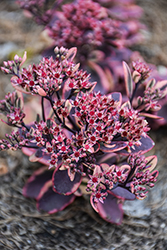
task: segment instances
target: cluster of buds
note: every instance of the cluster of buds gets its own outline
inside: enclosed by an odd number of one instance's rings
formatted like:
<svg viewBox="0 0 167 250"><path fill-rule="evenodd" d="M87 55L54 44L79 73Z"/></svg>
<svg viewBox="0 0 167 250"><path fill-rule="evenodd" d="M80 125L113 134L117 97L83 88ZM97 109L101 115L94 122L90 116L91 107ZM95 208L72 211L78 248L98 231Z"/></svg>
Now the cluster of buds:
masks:
<svg viewBox="0 0 167 250"><path fill-rule="evenodd" d="M108 164L92 165L93 169L93 174L89 176L91 177L87 184L87 191L92 192L91 196L94 203L96 204L99 202L103 203L107 198L109 193L118 196L122 199L135 199L135 197L139 199L143 199L145 198L149 188L153 187L155 182L157 181L157 177L158 173L156 170L152 172L156 165L157 161L156 156L145 157L142 155L134 154L129 156L126 164L119 166L113 165L109 166Z"/></svg>
<svg viewBox="0 0 167 250"><path fill-rule="evenodd" d="M134 61L136 62L132 62L133 70L134 70L133 73L133 78L135 82L138 82L140 80L141 82L148 78L150 74L150 69L146 63L138 61Z"/></svg>
<svg viewBox="0 0 167 250"><path fill-rule="evenodd" d="M62 210L66 206L73 201L76 196L81 194L81 188L83 180L87 180L87 191L91 193L91 203L94 209L101 214L104 219L119 224L122 219L121 204L119 200L143 198L146 193L145 186L152 187L158 174L157 172L150 173L155 165L154 157L144 159L138 156L150 150L155 144L147 134L149 128L147 122L140 112L134 109L129 102L122 103L122 94L115 92L103 96L100 92L94 92L95 83L90 81L90 76L84 71L79 69L79 64L74 64L74 59L76 52L76 48L67 49L55 47L55 59L51 58L43 58L39 64L22 68L21 67L26 58L20 59L16 56L13 62L5 63L2 69L6 74L6 69L10 69L8 73L13 75L10 81L17 91L7 95L5 99L0 102L0 111L6 115L8 125L18 128L10 134L6 134L6 139L0 140L0 149L22 149L25 154L29 155L31 161L38 161L48 166L48 170L45 168L35 173L29 180L24 189L24 195L30 197L36 198L38 202L38 207L50 213ZM27 112L25 112L26 104L23 106L23 97L21 92L34 95L37 105L41 98L41 112L37 116L36 120L26 124L25 120ZM130 154L132 154L127 163L118 165L114 162L115 156L124 156L125 160ZM119 211L118 217L113 216L115 209ZM32 194L32 188L33 184L36 192ZM108 204L112 204L112 208L108 211ZM47 206L44 201L46 196L48 200ZM109 167L108 162L114 163ZM52 202L56 199L56 203Z"/></svg>
<svg viewBox="0 0 167 250"><path fill-rule="evenodd" d="M5 99L0 101L0 111L4 114L6 115L7 119L7 124L11 126L18 126L23 124L23 120L25 116L25 115L22 109L22 101L21 99L16 92L12 92L14 93L8 93L5 97Z"/></svg>

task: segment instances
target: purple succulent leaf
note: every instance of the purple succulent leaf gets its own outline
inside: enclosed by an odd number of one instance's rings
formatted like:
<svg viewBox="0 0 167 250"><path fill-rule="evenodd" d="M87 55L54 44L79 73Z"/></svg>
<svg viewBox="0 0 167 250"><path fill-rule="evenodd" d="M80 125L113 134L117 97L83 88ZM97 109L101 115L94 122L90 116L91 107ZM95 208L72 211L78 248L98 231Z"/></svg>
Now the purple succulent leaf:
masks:
<svg viewBox="0 0 167 250"><path fill-rule="evenodd" d="M141 112L143 113L140 113L140 115L146 117L154 119L158 119L163 121L164 119L164 118L155 114L145 113Z"/></svg>
<svg viewBox="0 0 167 250"><path fill-rule="evenodd" d="M117 106L120 106L122 102L122 96L120 92L114 92L112 93L108 96L112 96L110 97L114 99L113 100L118 102L120 104Z"/></svg>
<svg viewBox="0 0 167 250"><path fill-rule="evenodd" d="M68 195L62 195L57 193L53 191L52 185L52 181L48 181L41 190L41 191L37 199L37 208L40 210L42 210L49 213L50 214L55 213L59 211L61 211L66 207L73 202L76 196L74 194Z"/></svg>
<svg viewBox="0 0 167 250"><path fill-rule="evenodd" d="M67 55L66 54L66 59L71 59L69 60L73 61L77 53L77 48L75 47L73 47L69 49Z"/></svg>
<svg viewBox="0 0 167 250"><path fill-rule="evenodd" d="M107 197L104 201L104 203L98 202L96 206L98 212L103 219L111 223L113 223L119 225L122 223L123 216L122 203L121 203L122 201L118 199L113 195L109 193Z"/></svg>
<svg viewBox="0 0 167 250"><path fill-rule="evenodd" d="M126 92L128 97L131 98L133 91L133 80L132 82L131 72L129 67L126 62L123 62L123 66L124 74L125 84Z"/></svg>
<svg viewBox="0 0 167 250"><path fill-rule="evenodd" d="M121 198L127 200L134 200L136 198L135 194L132 193L128 190L122 187L116 187L115 189L111 190L111 193L115 195L116 197Z"/></svg>
<svg viewBox="0 0 167 250"><path fill-rule="evenodd" d="M22 151L25 155L29 156L29 160L32 162L36 162L37 161L43 164L48 165L49 165L50 155L47 154L41 151L41 149L36 150L38 149L36 149L23 147L22 150Z"/></svg>
<svg viewBox="0 0 167 250"><path fill-rule="evenodd" d="M42 188L46 182L52 179L53 170L52 172L50 169L49 171L47 167L43 167L38 170L34 172L34 173L28 180L26 184L23 189L23 194L25 197L34 198L36 199L38 196Z"/></svg>
<svg viewBox="0 0 167 250"><path fill-rule="evenodd" d="M155 177L156 179L158 177L159 173L160 172L156 170L152 172L151 175Z"/></svg>
<svg viewBox="0 0 167 250"><path fill-rule="evenodd" d="M99 77L102 85L106 92L109 92L113 86L113 82L112 82L110 77L109 79L106 73L98 64L94 62L89 60L88 63L88 64L90 67L91 68L94 70L95 70L95 71Z"/></svg>
<svg viewBox="0 0 167 250"><path fill-rule="evenodd" d="M127 146L127 142L118 141L114 141L116 142L111 142L113 143L109 144L100 145L100 150L104 152L110 153L120 151L126 147Z"/></svg>
<svg viewBox="0 0 167 250"><path fill-rule="evenodd" d="M119 156L115 153L105 153L107 154L104 153L102 157L101 154L99 158L97 158L97 160L98 164L105 163L109 164L110 165L115 164L117 161L117 157Z"/></svg>
<svg viewBox="0 0 167 250"><path fill-rule="evenodd" d="M82 178L81 174L77 173L75 173L74 181L73 179L72 182L68 174L68 170L60 170L55 169L55 170L52 177L53 189L56 193L65 195L69 195L73 193L77 190L81 183L82 179Z"/></svg>
<svg viewBox="0 0 167 250"><path fill-rule="evenodd" d="M160 119L157 121L158 125L162 126L167 124L167 111L166 113L167 107L167 101L165 97L163 101L160 101L160 103L162 107L157 113L157 115L163 118L163 120L160 120Z"/></svg>
<svg viewBox="0 0 167 250"><path fill-rule="evenodd" d="M141 145L139 146L134 146L134 150L132 147L131 149L131 151L132 155L133 153L137 153L141 152L139 153L144 154L151 150L154 146L155 144L153 140L148 136L147 135L145 136L141 136L141 139L139 140L141 143ZM129 155L129 153L126 149L122 149L119 153L125 155Z"/></svg>

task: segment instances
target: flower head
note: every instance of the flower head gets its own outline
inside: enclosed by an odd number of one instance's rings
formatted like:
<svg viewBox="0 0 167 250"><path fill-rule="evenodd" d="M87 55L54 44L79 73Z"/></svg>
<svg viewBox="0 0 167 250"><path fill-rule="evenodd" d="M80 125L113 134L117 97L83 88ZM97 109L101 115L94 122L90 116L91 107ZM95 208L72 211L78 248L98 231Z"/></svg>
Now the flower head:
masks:
<svg viewBox="0 0 167 250"><path fill-rule="evenodd" d="M15 57L15 62L8 63L3 65L10 71L9 74L13 74L11 81L13 85L17 90L41 99L41 114L38 114L36 120L27 125L25 122L25 115L22 95L15 92L7 95L5 99L0 102L0 110L7 116L7 124L17 129L10 134L6 134L6 139L0 140L0 150L7 149L22 149L24 153L30 156L30 161L38 161L48 166L48 173L45 168L37 172L29 180L24 190L24 195L36 198L38 201L38 207L50 213L61 210L66 206L73 201L76 195L81 195L81 189L83 178L87 181L86 189L91 195L91 202L94 209L99 212L104 219L108 220L106 216L106 204L112 204L112 208L109 211L111 217L109 221L119 224L122 218L121 205L124 199L144 198L146 194L148 187L152 187L156 181L157 171L151 172L155 164L154 158L144 158L141 155L150 150L154 144L150 137L146 134L149 129L146 119L141 116L139 111L133 109L129 102L122 103L122 95L116 92L106 95L93 91L95 84L90 81L90 76L86 72L79 69L79 65L74 63L73 59L76 53L75 47L69 50L62 47L60 48L55 47L56 58L43 58L39 64L31 66L21 69L20 64L17 66L18 59L21 63L23 60ZM118 159L122 157L126 158L131 154L126 163L122 163L116 164ZM30 194L31 185L38 185L35 194ZM119 214L114 219L111 213L115 213L117 210ZM43 202L46 196L49 201L48 206ZM52 198L60 200L56 204L52 202ZM109 165L108 161L114 163Z"/></svg>

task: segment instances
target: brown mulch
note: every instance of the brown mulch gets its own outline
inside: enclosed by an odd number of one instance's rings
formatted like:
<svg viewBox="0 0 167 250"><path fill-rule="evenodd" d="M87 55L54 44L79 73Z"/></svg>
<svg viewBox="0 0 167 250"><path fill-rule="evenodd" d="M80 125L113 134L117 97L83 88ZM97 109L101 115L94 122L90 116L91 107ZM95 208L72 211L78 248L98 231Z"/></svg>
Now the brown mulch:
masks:
<svg viewBox="0 0 167 250"><path fill-rule="evenodd" d="M22 196L22 189L28 177L38 168L38 164L30 164L27 158L19 152L0 152L0 158L0 250L57 250L91 250L95 249L102 250L113 250L117 249L122 250L167 250L167 195L166 191L167 187L167 149L166 145L167 139L167 128L162 128L157 131L150 132L150 135L156 143L152 153L157 155L159 162L157 167L160 172L157 183L151 191L146 199L145 206L151 209L151 214L140 217L125 216L122 225L118 226L110 224L102 220L92 209L86 197L76 199L74 203L68 207L63 211L53 215L44 214L37 211L35 201ZM28 20L12 1L1 1L0 6L0 45L7 41L11 41L16 44L21 52L28 49L32 49L32 61L36 59L41 50L45 47L45 42L41 34L42 28L35 25L32 20ZM167 48L165 29L167 22L165 24L167 6L166 1L138 0L138 4L144 7L145 11L143 19L150 29L149 38L145 44L138 47L143 54L148 60L146 61L167 65L167 60L165 56ZM0 75L0 82L1 90L0 97L3 98L5 92L10 91L9 78ZM2 127L0 133L0 137L2 137L6 127ZM5 171L9 173L1 175Z"/></svg>

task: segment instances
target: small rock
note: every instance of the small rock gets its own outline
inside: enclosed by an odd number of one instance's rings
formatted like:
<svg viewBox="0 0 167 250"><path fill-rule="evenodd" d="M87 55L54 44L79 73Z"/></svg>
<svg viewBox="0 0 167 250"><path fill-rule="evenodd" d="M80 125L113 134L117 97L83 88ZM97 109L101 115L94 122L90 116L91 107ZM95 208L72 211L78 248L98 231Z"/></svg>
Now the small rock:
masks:
<svg viewBox="0 0 167 250"><path fill-rule="evenodd" d="M136 200L138 199L131 201L125 201L125 202L123 206L124 213L129 216L139 218L146 216L150 216L151 212L151 209L148 207L147 207L145 199L143 200Z"/></svg>

